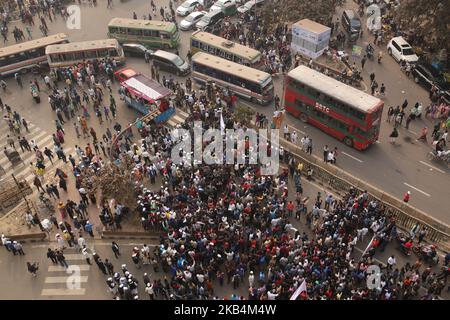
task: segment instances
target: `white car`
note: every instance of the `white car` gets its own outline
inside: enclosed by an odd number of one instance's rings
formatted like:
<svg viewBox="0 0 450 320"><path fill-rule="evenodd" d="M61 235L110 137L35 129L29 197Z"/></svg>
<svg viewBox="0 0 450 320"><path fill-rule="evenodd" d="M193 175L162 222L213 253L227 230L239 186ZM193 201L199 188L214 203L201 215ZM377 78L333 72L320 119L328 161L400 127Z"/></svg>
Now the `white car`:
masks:
<svg viewBox="0 0 450 320"><path fill-rule="evenodd" d="M202 6L203 6L203 1L199 0L188 0L184 2L176 9L177 14L181 16L186 16L193 12L197 7Z"/></svg>
<svg viewBox="0 0 450 320"><path fill-rule="evenodd" d="M180 22L179 27L181 30L186 31L192 29L195 25L207 12L205 11L195 11L191 13L188 16Z"/></svg>
<svg viewBox="0 0 450 320"><path fill-rule="evenodd" d="M248 1L243 5L237 8L237 11L242 14L243 14L252 10L254 10L255 4L258 8L262 3L264 3L265 0L252 0Z"/></svg>
<svg viewBox="0 0 450 320"><path fill-rule="evenodd" d="M235 1L233 0L218 0L211 6L210 11L211 12L216 11L223 10L224 6L227 4L231 3L235 3Z"/></svg>
<svg viewBox="0 0 450 320"><path fill-rule="evenodd" d="M402 38L404 37L393 37L389 42L387 46L388 53L396 60L399 61L403 60L410 63L414 63L418 61L419 59L417 55L415 54L413 48Z"/></svg>

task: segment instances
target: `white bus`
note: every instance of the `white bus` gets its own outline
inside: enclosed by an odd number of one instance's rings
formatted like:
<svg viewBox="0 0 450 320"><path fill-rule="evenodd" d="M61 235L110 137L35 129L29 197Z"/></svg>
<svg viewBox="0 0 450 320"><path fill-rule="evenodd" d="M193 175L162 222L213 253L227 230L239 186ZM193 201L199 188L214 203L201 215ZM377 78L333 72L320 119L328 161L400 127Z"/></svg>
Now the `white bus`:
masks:
<svg viewBox="0 0 450 320"><path fill-rule="evenodd" d="M274 90L273 81L271 75L265 72L249 67L215 56L202 52L197 52L192 58L192 76L196 81L204 83L210 81L214 81L218 86L229 89L233 92L242 97L261 104L267 104L274 98Z"/></svg>
<svg viewBox="0 0 450 320"><path fill-rule="evenodd" d="M17 72L24 72L43 63L47 63L47 59L45 50L48 45L67 43L68 39L66 35L62 33L13 45L1 48L0 49L0 76L4 76L13 74Z"/></svg>
<svg viewBox="0 0 450 320"><path fill-rule="evenodd" d="M259 68L263 66L262 55L260 51L231 41L207 32L201 31L196 31L191 36L191 53L194 54L201 51L224 58L231 61L256 68Z"/></svg>
<svg viewBox="0 0 450 320"><path fill-rule="evenodd" d="M107 58L115 59L120 64L124 62L125 58L123 50L116 39L106 39L102 40L96 40L70 43L55 45L51 45L46 48L46 52L48 63L51 68L65 67L84 62L96 59L99 60Z"/></svg>

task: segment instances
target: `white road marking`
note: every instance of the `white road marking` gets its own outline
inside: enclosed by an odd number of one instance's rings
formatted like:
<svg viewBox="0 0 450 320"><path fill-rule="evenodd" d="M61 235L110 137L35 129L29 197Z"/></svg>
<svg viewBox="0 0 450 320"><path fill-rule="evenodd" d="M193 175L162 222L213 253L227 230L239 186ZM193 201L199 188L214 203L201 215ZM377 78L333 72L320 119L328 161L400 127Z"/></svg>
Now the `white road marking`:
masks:
<svg viewBox="0 0 450 320"><path fill-rule="evenodd" d="M43 289L41 293L42 296L61 296L80 295L85 295L85 289L73 289L63 288L61 289Z"/></svg>
<svg viewBox="0 0 450 320"><path fill-rule="evenodd" d="M413 131L409 130L407 131L415 135L417 135L417 133Z"/></svg>
<svg viewBox="0 0 450 320"><path fill-rule="evenodd" d="M59 272L64 271L64 273L67 269L67 268L60 266L49 266L48 271L51 272ZM79 265L80 271L88 271L90 270L90 266L88 265Z"/></svg>
<svg viewBox="0 0 450 320"><path fill-rule="evenodd" d="M431 195L411 185L405 182L404 181L404 185L405 185L423 194L428 197L431 197Z"/></svg>
<svg viewBox="0 0 450 320"><path fill-rule="evenodd" d="M441 173L445 174L446 172L438 168L427 163L423 161L419 161L420 163L429 167Z"/></svg>
<svg viewBox="0 0 450 320"><path fill-rule="evenodd" d="M365 162L364 161L357 158L345 152L340 152L343 154L361 163Z"/></svg>
<svg viewBox="0 0 450 320"><path fill-rule="evenodd" d="M81 254L66 254L64 255L66 259L67 260L85 260L84 256Z"/></svg>
<svg viewBox="0 0 450 320"><path fill-rule="evenodd" d="M63 276L59 277L46 277L45 279L45 283L48 284L63 283L67 283L69 276ZM86 283L88 280L88 276L80 276L80 277L76 279L81 283Z"/></svg>

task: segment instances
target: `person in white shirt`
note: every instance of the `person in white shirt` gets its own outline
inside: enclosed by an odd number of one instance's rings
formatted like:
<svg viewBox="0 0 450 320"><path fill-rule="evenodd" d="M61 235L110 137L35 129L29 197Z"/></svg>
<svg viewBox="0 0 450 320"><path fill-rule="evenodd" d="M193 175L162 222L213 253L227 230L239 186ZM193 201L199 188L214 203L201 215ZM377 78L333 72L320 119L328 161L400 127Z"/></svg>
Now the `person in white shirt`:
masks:
<svg viewBox="0 0 450 320"><path fill-rule="evenodd" d="M395 255L393 255L389 257L387 261L387 263L388 267L392 269L395 264L396 264L396 260L394 256Z"/></svg>

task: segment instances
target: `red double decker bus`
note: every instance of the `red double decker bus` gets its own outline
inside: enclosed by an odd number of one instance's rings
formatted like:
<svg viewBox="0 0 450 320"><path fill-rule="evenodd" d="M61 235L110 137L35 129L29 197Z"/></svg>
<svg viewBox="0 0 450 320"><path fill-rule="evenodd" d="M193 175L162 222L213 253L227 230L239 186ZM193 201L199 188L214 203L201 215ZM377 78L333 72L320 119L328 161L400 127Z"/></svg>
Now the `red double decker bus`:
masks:
<svg viewBox="0 0 450 320"><path fill-rule="evenodd" d="M368 94L305 66L300 66L288 72L285 85L285 110L294 116L321 129L328 134L342 141L347 145L358 150L364 150L378 140L384 103L383 101Z"/></svg>

